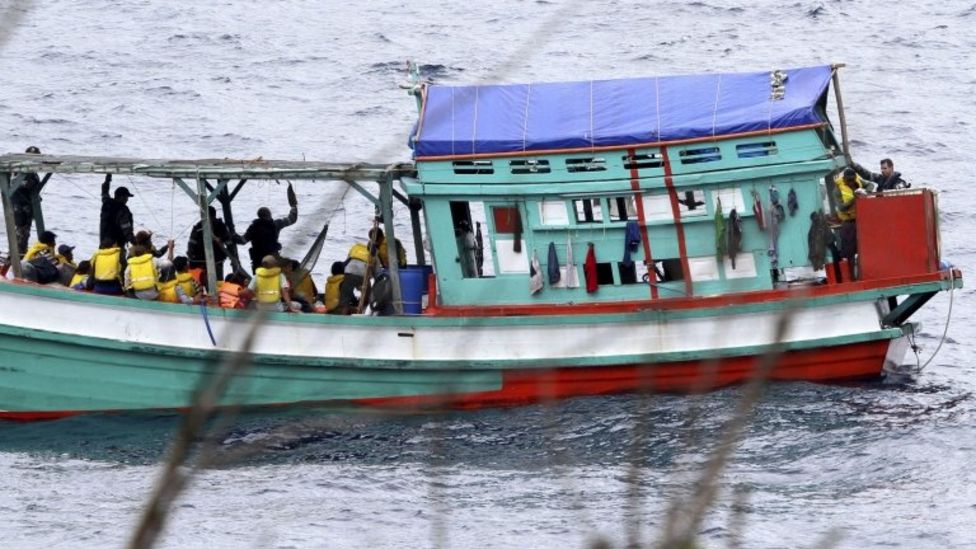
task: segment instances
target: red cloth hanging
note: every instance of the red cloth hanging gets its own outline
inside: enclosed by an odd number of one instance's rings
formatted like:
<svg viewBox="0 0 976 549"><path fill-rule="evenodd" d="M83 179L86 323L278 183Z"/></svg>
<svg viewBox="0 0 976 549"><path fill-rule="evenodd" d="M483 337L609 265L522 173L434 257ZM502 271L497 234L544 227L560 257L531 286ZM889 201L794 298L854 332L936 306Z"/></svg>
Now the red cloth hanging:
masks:
<svg viewBox="0 0 976 549"><path fill-rule="evenodd" d="M760 231L765 231L765 223L762 205L761 201L757 192L753 191L752 193L754 201L753 204L753 210L754 216L756 220Z"/></svg>
<svg viewBox="0 0 976 549"><path fill-rule="evenodd" d="M587 292L590 293L597 291L598 287L597 262L595 255L594 245L590 242L584 264L584 272Z"/></svg>

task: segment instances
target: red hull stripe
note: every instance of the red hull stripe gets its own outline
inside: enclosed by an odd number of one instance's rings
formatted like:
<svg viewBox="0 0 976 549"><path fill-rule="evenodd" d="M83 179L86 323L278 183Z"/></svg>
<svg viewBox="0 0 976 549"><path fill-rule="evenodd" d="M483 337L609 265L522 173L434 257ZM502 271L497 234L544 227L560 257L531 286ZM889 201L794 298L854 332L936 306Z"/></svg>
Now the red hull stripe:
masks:
<svg viewBox="0 0 976 549"><path fill-rule="evenodd" d="M685 295L689 297L693 295L692 283L683 225L681 219L681 213L676 190L674 186L671 164L666 146L661 148L665 175L664 181L669 195L679 251L679 256L681 263L684 277L685 291Z"/></svg>
<svg viewBox="0 0 976 549"><path fill-rule="evenodd" d="M947 272L937 272L904 277L821 285L802 288L761 290L714 296L680 297L657 301L643 300L563 304L519 304L488 306L456 306L434 305L425 310L425 315L460 317L563 315L577 315L638 312L649 310L682 310L712 308L781 301L800 298L809 299L918 284L938 282L949 278ZM954 277L961 280L961 275L957 270Z"/></svg>
<svg viewBox="0 0 976 549"><path fill-rule="evenodd" d="M281 403L257 406L252 408L308 407L351 404L378 407L405 408L409 407L471 409L529 404L579 396L612 394L642 391L680 393L699 392L743 382L752 376L760 357L732 357L716 360L598 367L570 367L539 370L515 370L503 372L503 385L499 390L448 395L395 397L332 401ZM826 382L868 378L880 376L889 344L889 340L883 340L814 349L792 351L783 355L769 376L774 380ZM60 411L1 411L0 419L26 421L49 420L89 413L119 413L125 410L64 410ZM142 411L162 413L187 412L187 408Z"/></svg>
<svg viewBox="0 0 976 549"><path fill-rule="evenodd" d="M653 264L653 258L651 250L649 237L642 197L636 159L636 149L631 148L627 150L631 165L630 173L631 181L631 187L634 192L634 196L638 218L639 229L641 233L645 260L645 264L650 268ZM658 299L658 290L657 286L653 284L649 284L652 299Z"/></svg>

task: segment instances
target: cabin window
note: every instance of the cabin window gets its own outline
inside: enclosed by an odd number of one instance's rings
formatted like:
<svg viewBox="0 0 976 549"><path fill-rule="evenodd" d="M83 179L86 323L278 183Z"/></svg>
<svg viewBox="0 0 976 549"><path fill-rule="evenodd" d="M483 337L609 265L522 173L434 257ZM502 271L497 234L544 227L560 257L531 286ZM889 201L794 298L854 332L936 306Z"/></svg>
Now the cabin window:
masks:
<svg viewBox="0 0 976 549"><path fill-rule="evenodd" d="M680 160L682 164L692 164L712 162L721 160L721 154L718 147L702 147L704 148L687 149L679 152Z"/></svg>
<svg viewBox="0 0 976 549"><path fill-rule="evenodd" d="M597 198L590 199L579 199L573 201L576 218L577 223L581 224L590 223L598 223L603 221L603 216L601 208L601 200Z"/></svg>
<svg viewBox="0 0 976 549"><path fill-rule="evenodd" d="M613 264L609 262L600 262L596 264L597 268L597 283L600 285L613 285L614 283Z"/></svg>
<svg viewBox="0 0 976 549"><path fill-rule="evenodd" d="M554 226L569 225L569 219L565 201L561 200L543 200L539 202L539 214L542 225Z"/></svg>
<svg viewBox="0 0 976 549"><path fill-rule="evenodd" d="M494 173L493 165L491 160L467 160L465 161L455 161L452 163L455 174L462 175L488 175Z"/></svg>
<svg viewBox="0 0 976 549"><path fill-rule="evenodd" d="M680 258L669 258L654 261L655 280L660 283L684 280L685 276Z"/></svg>
<svg viewBox="0 0 976 549"><path fill-rule="evenodd" d="M601 157L588 157L584 158L572 158L566 159L566 163L567 171L571 173L605 171L607 170L606 159Z"/></svg>
<svg viewBox="0 0 976 549"><path fill-rule="evenodd" d="M682 217L702 216L707 215L707 210L705 200L705 194L703 190L687 190L676 192L679 211Z"/></svg>
<svg viewBox="0 0 976 549"><path fill-rule="evenodd" d="M493 256L491 250L491 235L486 221L485 206L483 202L450 202L451 213L457 251L456 260L458 264L463 278L476 278L494 275L495 271Z"/></svg>
<svg viewBox="0 0 976 549"><path fill-rule="evenodd" d="M551 173L551 169L549 160L543 159L539 160L535 159L510 160L510 167L511 173L515 175L536 174L542 174Z"/></svg>
<svg viewBox="0 0 976 549"><path fill-rule="evenodd" d="M767 141L765 142L741 144L736 146L736 150L738 158L747 158L760 157L774 155L778 153L777 144L773 141Z"/></svg>
<svg viewBox="0 0 976 549"><path fill-rule="evenodd" d="M632 261L631 263L627 264L620 262L617 263L619 279L621 285L629 285L638 283L637 268L637 263Z"/></svg>
<svg viewBox="0 0 976 549"><path fill-rule="evenodd" d="M610 221L625 221L637 219L636 199L632 195L623 197L615 197L608 199L609 207L609 217Z"/></svg>
<svg viewBox="0 0 976 549"><path fill-rule="evenodd" d="M661 154L657 153L653 153L649 154L643 154L631 156L626 156L622 157L624 168L629 170L636 169L640 169L659 168L663 166L663 158Z"/></svg>

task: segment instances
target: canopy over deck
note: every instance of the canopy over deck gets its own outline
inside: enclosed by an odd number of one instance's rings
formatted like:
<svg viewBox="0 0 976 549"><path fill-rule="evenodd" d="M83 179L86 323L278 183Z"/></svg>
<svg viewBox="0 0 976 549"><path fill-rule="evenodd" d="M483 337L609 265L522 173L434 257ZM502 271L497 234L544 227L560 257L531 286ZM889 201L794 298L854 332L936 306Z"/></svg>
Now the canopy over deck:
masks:
<svg viewBox="0 0 976 549"><path fill-rule="evenodd" d="M582 81L577 82L466 86L428 86L425 91L418 130L413 143L417 160L469 156L563 151L569 149L637 146L754 132L780 130L824 123L816 105L824 98L832 75L832 67L826 65L777 71Z"/></svg>
<svg viewBox="0 0 976 549"><path fill-rule="evenodd" d="M186 160L146 159L107 157L64 156L27 154L8 154L0 156L0 172L13 173L35 172L52 173L86 173L139 175L159 178L214 179L310 179L356 181L380 181L390 172L396 177L413 173L413 164L384 165L363 163L335 163L254 159L208 159Z"/></svg>

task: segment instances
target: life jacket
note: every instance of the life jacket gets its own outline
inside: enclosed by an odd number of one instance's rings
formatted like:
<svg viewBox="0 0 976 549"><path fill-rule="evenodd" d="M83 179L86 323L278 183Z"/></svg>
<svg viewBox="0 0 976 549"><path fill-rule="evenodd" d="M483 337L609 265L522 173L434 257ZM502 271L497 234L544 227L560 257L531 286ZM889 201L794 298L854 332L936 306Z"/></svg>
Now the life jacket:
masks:
<svg viewBox="0 0 976 549"><path fill-rule="evenodd" d="M189 297L195 296L199 288L197 281L192 272L176 273L176 281L182 288L184 293Z"/></svg>
<svg viewBox="0 0 976 549"><path fill-rule="evenodd" d="M355 243L350 249L348 254L348 258L361 261L365 263L369 263L370 257L369 249L366 244L359 243Z"/></svg>
<svg viewBox="0 0 976 549"><path fill-rule="evenodd" d="M84 284L86 281L89 275L85 274L81 274L76 272L72 277L69 284L69 288L76 288L80 284Z"/></svg>
<svg viewBox="0 0 976 549"><path fill-rule="evenodd" d="M257 299L259 303L275 303L280 302L282 297L280 277L281 271L279 267L268 268L260 267L255 270L256 277Z"/></svg>
<svg viewBox="0 0 976 549"><path fill-rule="evenodd" d="M223 308L240 309L245 309L248 301L244 295L246 288L241 285L224 281L218 284L218 298L219 306Z"/></svg>
<svg viewBox="0 0 976 549"><path fill-rule="evenodd" d="M311 277L307 271L301 270L296 272L302 277L295 282L292 278L292 295L297 295L303 297L310 303L315 300L317 293L317 289Z"/></svg>
<svg viewBox="0 0 976 549"><path fill-rule="evenodd" d="M173 278L168 281L159 283L157 286L159 294L156 300L172 303L179 303L180 301L178 296L176 293L176 286L178 282L176 278Z"/></svg>
<svg viewBox="0 0 976 549"><path fill-rule="evenodd" d="M324 299L326 311L331 312L337 310L340 304L340 286L346 276L343 274L329 276L326 283Z"/></svg>
<svg viewBox="0 0 976 549"><path fill-rule="evenodd" d="M29 261L40 255L44 255L47 256L53 260L55 255L51 247L47 244L39 242L35 242L27 251L23 259L25 261Z"/></svg>
<svg viewBox="0 0 976 549"><path fill-rule="evenodd" d="M389 268L389 261L387 245L386 241L378 244L377 255L384 268ZM395 239L395 244L397 252L398 264L399 267L405 267L407 264L407 260L406 253L399 239Z"/></svg>
<svg viewBox="0 0 976 549"><path fill-rule="evenodd" d="M105 282L118 280L121 271L120 254L120 247L115 247L98 249L93 256L91 261L93 274L95 280Z"/></svg>
<svg viewBox="0 0 976 549"><path fill-rule="evenodd" d="M837 214L838 218L842 221L850 221L856 219L855 198L855 189L864 188L863 181L859 175L855 175L855 188L848 187L842 175L835 178L834 183L840 194L840 198L841 204L845 205L850 204L850 207L845 212L838 207Z"/></svg>
<svg viewBox="0 0 976 549"><path fill-rule="evenodd" d="M157 286L158 278L158 273L156 269L152 254L146 253L129 259L128 263L130 284L129 288L138 291L153 289Z"/></svg>

